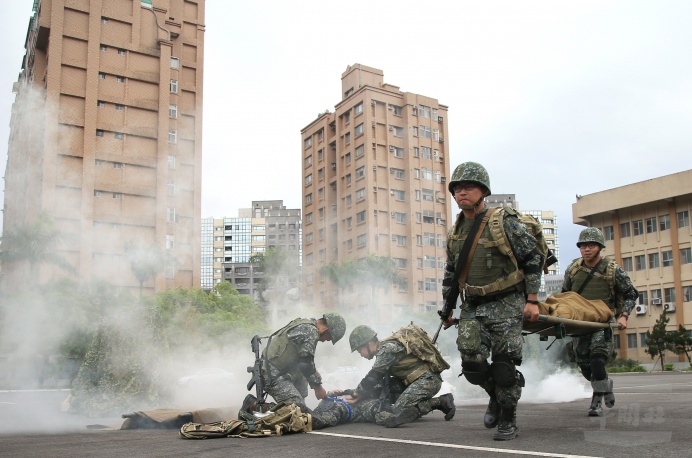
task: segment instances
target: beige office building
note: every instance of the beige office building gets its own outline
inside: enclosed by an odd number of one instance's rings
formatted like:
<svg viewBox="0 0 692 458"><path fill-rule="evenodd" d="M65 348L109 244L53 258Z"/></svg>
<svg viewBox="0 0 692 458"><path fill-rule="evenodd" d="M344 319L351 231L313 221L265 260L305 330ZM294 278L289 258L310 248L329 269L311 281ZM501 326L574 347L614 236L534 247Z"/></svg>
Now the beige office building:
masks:
<svg viewBox="0 0 692 458"><path fill-rule="evenodd" d="M692 329L692 228L690 224L690 213L692 209L692 169L682 172L592 194L581 196L573 206L573 218L575 223L599 228L603 231L606 241L605 255L612 257L626 270L639 293L639 301L628 322L628 328L620 332L616 339L616 345L619 356L651 363L651 357L644 352L646 345L646 331L650 329L665 309L670 319L668 330L675 330L680 323L688 330Z"/></svg>
<svg viewBox="0 0 692 458"><path fill-rule="evenodd" d="M71 236L54 249L77 269L79 280L103 279L123 287L137 288L139 284L132 274L125 244L134 243L145 249L154 247L167 254L165 266L143 285L148 293L178 286L192 287L200 285L200 260L203 54L205 0L36 0L28 29L22 70L14 89L16 96L12 115L4 198L4 230L33 221L42 213L52 216L59 230ZM3 267L6 282L26 281L23 266L8 264ZM38 282L66 274L47 263L41 263Z"/></svg>
<svg viewBox="0 0 692 458"><path fill-rule="evenodd" d="M446 236L450 223L450 199L446 181L450 175L447 107L431 97L402 91L396 86L386 83L381 70L354 63L342 75L342 95L333 112L322 113L302 130L303 188L303 297L307 304L353 312L358 311L374 320L391 318L392 311L433 311L441 307L441 286L446 258ZM358 285L344 288L320 273L321 266L366 258L368 254L391 258L396 262L399 272L407 281L407 287L394 286L381 288Z"/></svg>

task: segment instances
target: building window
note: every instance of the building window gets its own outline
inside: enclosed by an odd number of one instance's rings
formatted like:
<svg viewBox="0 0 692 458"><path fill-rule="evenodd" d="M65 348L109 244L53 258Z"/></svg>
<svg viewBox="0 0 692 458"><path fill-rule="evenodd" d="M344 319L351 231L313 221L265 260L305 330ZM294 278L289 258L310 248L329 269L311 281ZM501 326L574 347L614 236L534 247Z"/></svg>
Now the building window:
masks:
<svg viewBox="0 0 692 458"><path fill-rule="evenodd" d="M391 105L390 106L392 109L394 115L398 116L402 116L403 110L403 109L401 106Z"/></svg>
<svg viewBox="0 0 692 458"><path fill-rule="evenodd" d="M119 111L123 111L125 110L125 106L121 104L116 104L115 107L116 110Z"/></svg>
<svg viewBox="0 0 692 458"><path fill-rule="evenodd" d="M659 257L659 253L652 253L648 255L649 265L648 264L649 269L652 269L660 267Z"/></svg>
<svg viewBox="0 0 692 458"><path fill-rule="evenodd" d="M351 229L352 227L352 217L347 217L345 221L345 225L347 229Z"/></svg>
<svg viewBox="0 0 692 458"><path fill-rule="evenodd" d="M667 303L675 303L676 299L676 295L674 286L669 288L664 288L664 302Z"/></svg>
<svg viewBox="0 0 692 458"><path fill-rule="evenodd" d="M365 190L366 189L362 188L358 190L357 190L355 194L357 202L362 200L365 199Z"/></svg>
<svg viewBox="0 0 692 458"><path fill-rule="evenodd" d="M680 261L681 265L692 263L692 250L689 246L688 248L684 248L680 249Z"/></svg>
<svg viewBox="0 0 692 458"><path fill-rule="evenodd" d="M307 234L306 235L306 243L309 244L313 242L313 233L311 232Z"/></svg>
<svg viewBox="0 0 692 458"><path fill-rule="evenodd" d="M366 245L367 237L365 234L362 234L357 237L357 243L358 247L362 247Z"/></svg>
<svg viewBox="0 0 692 458"><path fill-rule="evenodd" d="M394 235L393 238L396 242L397 246L403 247L406 246L406 237L401 235Z"/></svg>
<svg viewBox="0 0 692 458"><path fill-rule="evenodd" d="M101 23L105 25L106 24L108 24L109 20L108 18L102 17L101 19Z"/></svg>
<svg viewBox="0 0 692 458"><path fill-rule="evenodd" d="M653 233L657 231L656 218L657 217L651 217L646 219L646 232L649 233Z"/></svg>
<svg viewBox="0 0 692 458"><path fill-rule="evenodd" d="M402 127L390 125L390 131L392 131L394 136L397 137L403 137L403 129Z"/></svg>
<svg viewBox="0 0 692 458"><path fill-rule="evenodd" d="M307 195L306 196L306 204L308 205L312 203L312 193L311 193Z"/></svg>
<svg viewBox="0 0 692 458"><path fill-rule="evenodd" d="M179 58L171 56L170 59L170 68L174 69L178 69L180 65L180 62Z"/></svg>
<svg viewBox="0 0 692 458"><path fill-rule="evenodd" d="M305 166L306 168L311 166L312 164L312 155L308 155L305 159Z"/></svg>
<svg viewBox="0 0 692 458"><path fill-rule="evenodd" d="M680 212L677 213L677 223L678 228L684 227L688 227L690 225L689 214L689 213L687 210Z"/></svg>
<svg viewBox="0 0 692 458"><path fill-rule="evenodd" d="M96 132L96 136L101 137L105 136L104 135L104 131L100 129L97 129Z"/></svg>
<svg viewBox="0 0 692 458"><path fill-rule="evenodd" d="M351 153L346 153L344 157L344 161L346 166L350 165L351 163Z"/></svg>
<svg viewBox="0 0 692 458"><path fill-rule="evenodd" d="M350 144L351 140L351 136L350 132L346 132L344 138L345 144L348 145Z"/></svg>
<svg viewBox="0 0 692 458"><path fill-rule="evenodd" d="M633 266L632 259L631 257L627 257L622 259L623 265L624 266L622 266L625 271L630 272L633 270Z"/></svg>
<svg viewBox="0 0 692 458"><path fill-rule="evenodd" d="M351 175L350 173L345 176L345 183L347 186L351 184L352 178L351 180Z"/></svg>
<svg viewBox="0 0 692 458"><path fill-rule="evenodd" d="M119 162L113 162L113 168L122 168L123 164Z"/></svg>
<svg viewBox="0 0 692 458"><path fill-rule="evenodd" d="M313 180L313 176L312 174L308 174L305 178L305 185L308 186L312 184Z"/></svg>
<svg viewBox="0 0 692 458"><path fill-rule="evenodd" d="M170 93L178 93L178 80L171 79L170 82Z"/></svg>
<svg viewBox="0 0 692 458"><path fill-rule="evenodd" d="M673 255L672 250L668 250L670 251L664 251L661 253L662 257L662 263L663 267L669 267L673 266Z"/></svg>
<svg viewBox="0 0 692 458"><path fill-rule="evenodd" d="M175 184L174 180L168 180L167 183L167 195L171 196L175 196Z"/></svg>
<svg viewBox="0 0 692 458"><path fill-rule="evenodd" d="M604 229L604 237L606 241L610 241L614 240L614 231L613 226L605 226Z"/></svg>
<svg viewBox="0 0 692 458"><path fill-rule="evenodd" d="M391 148L395 158L403 158L404 152L403 148L397 147L393 147Z"/></svg>
<svg viewBox="0 0 692 458"><path fill-rule="evenodd" d="M614 333L613 338L613 348L616 349L616 350L621 348L620 341L620 335Z"/></svg>
<svg viewBox="0 0 692 458"><path fill-rule="evenodd" d="M435 246L435 234L433 233L428 232L424 232L423 237L425 246Z"/></svg>
<svg viewBox="0 0 692 458"><path fill-rule="evenodd" d="M418 128L417 126L413 126L412 129L412 134L414 137L418 137Z"/></svg>
<svg viewBox="0 0 692 458"><path fill-rule="evenodd" d="M630 223L629 222L625 223L621 223L620 226L620 234L621 238L628 237L632 236L631 235L631 230Z"/></svg>
<svg viewBox="0 0 692 458"><path fill-rule="evenodd" d="M177 222L176 221L176 217L175 208L169 206L166 210L166 222L171 223Z"/></svg>
<svg viewBox="0 0 692 458"><path fill-rule="evenodd" d="M166 238L166 249L171 250L175 249L174 248L174 239L175 239L174 235L168 235L167 233Z"/></svg>
<svg viewBox="0 0 692 458"><path fill-rule="evenodd" d="M432 202L433 200L433 190L429 189L423 189L422 192L422 198L424 201L428 201Z"/></svg>
<svg viewBox="0 0 692 458"><path fill-rule="evenodd" d="M422 137L427 138L431 138L431 130L429 126L425 126L421 125L419 129L419 135Z"/></svg>
<svg viewBox="0 0 692 458"><path fill-rule="evenodd" d="M422 117L429 118L430 118L430 107L424 106L425 105L420 105L418 108L418 115Z"/></svg>
<svg viewBox="0 0 692 458"><path fill-rule="evenodd" d="M402 201L406 200L405 199L405 191L401 190L392 190L395 200Z"/></svg>
<svg viewBox="0 0 692 458"><path fill-rule="evenodd" d="M431 210L424 210L423 213L422 223L433 224L434 222L434 212Z"/></svg>
<svg viewBox="0 0 692 458"><path fill-rule="evenodd" d="M122 140L124 138L124 134L120 132L114 132L114 138L118 140Z"/></svg>
<svg viewBox="0 0 692 458"><path fill-rule="evenodd" d="M627 347L630 348L637 348L637 336L636 332L631 334L627 334Z"/></svg>
<svg viewBox="0 0 692 458"><path fill-rule="evenodd" d="M431 159L432 157L432 149L428 147L422 146L420 149L421 154L421 158L426 159Z"/></svg>
<svg viewBox="0 0 692 458"><path fill-rule="evenodd" d="M660 231L669 230L670 230L670 216L668 215L661 215L659 218L659 227Z"/></svg>
<svg viewBox="0 0 692 458"><path fill-rule="evenodd" d="M97 197L101 197L102 195L102 191L98 190L94 190L94 196Z"/></svg>
<svg viewBox="0 0 692 458"><path fill-rule="evenodd" d="M99 100L98 102L97 100L97 107L100 108L104 108L105 106L105 102Z"/></svg>
<svg viewBox="0 0 692 458"><path fill-rule="evenodd" d="M108 46L106 45L101 44L100 47L100 51L105 52L109 51L108 50Z"/></svg>
<svg viewBox="0 0 692 458"><path fill-rule="evenodd" d="M356 220L357 224L359 224L364 223L366 219L365 212L366 211L360 211L362 212L358 212L356 216Z"/></svg>
<svg viewBox="0 0 692 458"><path fill-rule="evenodd" d="M354 134L357 137L364 134L364 124L362 123L355 127Z"/></svg>
<svg viewBox="0 0 692 458"><path fill-rule="evenodd" d="M683 286L682 289L683 296L682 298L683 302L691 302L692 300L692 286Z"/></svg>
<svg viewBox="0 0 692 458"><path fill-rule="evenodd" d="M125 49L119 48L118 51L118 55L125 56L127 52L126 51Z"/></svg>
<svg viewBox="0 0 692 458"><path fill-rule="evenodd" d="M425 290L428 291L436 291L437 283L437 279L435 278L426 278L425 281Z"/></svg>
<svg viewBox="0 0 692 458"><path fill-rule="evenodd" d="M313 212L306 214L306 224L311 224L313 220Z"/></svg>
<svg viewBox="0 0 692 458"><path fill-rule="evenodd" d="M637 220L632 222L633 228L633 232L634 236L642 235L644 232L643 225L643 221L641 220Z"/></svg>
<svg viewBox="0 0 692 458"><path fill-rule="evenodd" d="M640 291L639 294L639 299L638 303L641 305L648 305L648 292L646 291Z"/></svg>
<svg viewBox="0 0 692 458"><path fill-rule="evenodd" d="M168 169L175 169L176 167L176 160L175 156L171 155L168 155L168 162L167 160L168 165Z"/></svg>
<svg viewBox="0 0 692 458"><path fill-rule="evenodd" d="M177 131L174 129L169 129L168 134L168 142L171 143L177 143Z"/></svg>
<svg viewBox="0 0 692 458"><path fill-rule="evenodd" d="M354 106L354 116L356 116L362 113L363 111L363 102L361 102Z"/></svg>
<svg viewBox="0 0 692 458"><path fill-rule="evenodd" d="M419 158L419 147L414 147L413 150L413 156L417 158L418 156Z"/></svg>
<svg viewBox="0 0 692 458"><path fill-rule="evenodd" d="M357 168L355 172L355 176L356 180L360 179L364 177L364 174L365 166L360 166L362 167Z"/></svg>
<svg viewBox="0 0 692 458"><path fill-rule="evenodd" d="M362 144L355 148L355 157L358 158L363 156L364 154L364 144L363 146Z"/></svg>
<svg viewBox="0 0 692 458"><path fill-rule="evenodd" d="M391 171L395 178L396 179L398 179L403 180L405 177L404 170L402 169L392 168Z"/></svg>
<svg viewBox="0 0 692 458"><path fill-rule="evenodd" d="M428 168L424 167L422 168L421 169L421 178L427 180L432 180L433 178L432 170Z"/></svg>
<svg viewBox="0 0 692 458"><path fill-rule="evenodd" d="M352 203L352 198L351 194L349 194L344 198L345 204L348 207L350 207Z"/></svg>
<svg viewBox="0 0 692 458"><path fill-rule="evenodd" d="M121 76L116 76L116 82L120 83L124 83L125 82L125 78Z"/></svg>
<svg viewBox="0 0 692 458"><path fill-rule="evenodd" d="M648 346L648 341L646 332L642 332L644 333L640 333L640 346L643 348L647 348Z"/></svg>
<svg viewBox="0 0 692 458"><path fill-rule="evenodd" d="M176 119L178 116L178 112L177 105L173 104L170 104L169 107L169 118Z"/></svg>
<svg viewBox="0 0 692 458"><path fill-rule="evenodd" d="M635 258L635 269L638 271L644 270L646 269L646 265L645 256L643 255L636 255Z"/></svg>
<svg viewBox="0 0 692 458"><path fill-rule="evenodd" d="M660 289L653 289L655 290L650 290L650 292L652 304L656 302L657 302L660 306L662 298L661 291Z"/></svg>
<svg viewBox="0 0 692 458"><path fill-rule="evenodd" d="M318 179L319 181L323 181L324 179L324 168L320 168L318 171Z"/></svg>
<svg viewBox="0 0 692 458"><path fill-rule="evenodd" d="M113 199L121 199L122 195L121 193L113 193L112 196Z"/></svg>
<svg viewBox="0 0 692 458"><path fill-rule="evenodd" d="M348 251L352 251L352 239L348 239L350 240L347 240L346 245L347 245L347 249Z"/></svg>
<svg viewBox="0 0 692 458"><path fill-rule="evenodd" d="M406 214L401 212L395 212L395 219L397 223L401 224L405 224L406 222Z"/></svg>

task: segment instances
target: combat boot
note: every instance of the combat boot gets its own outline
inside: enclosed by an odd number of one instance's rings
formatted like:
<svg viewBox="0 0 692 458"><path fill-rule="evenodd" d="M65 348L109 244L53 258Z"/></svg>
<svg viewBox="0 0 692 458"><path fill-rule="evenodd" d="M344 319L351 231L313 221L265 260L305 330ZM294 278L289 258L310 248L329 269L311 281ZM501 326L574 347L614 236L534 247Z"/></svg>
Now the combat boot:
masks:
<svg viewBox="0 0 692 458"><path fill-rule="evenodd" d="M500 419L501 407L496 398L495 397L491 397L486 411L484 417L484 426L489 429L496 427Z"/></svg>
<svg viewBox="0 0 692 458"><path fill-rule="evenodd" d="M503 441L514 439L517 435L518 428L516 425L516 406L511 407L502 407L499 417L499 421L497 429L493 437L494 440Z"/></svg>
<svg viewBox="0 0 692 458"><path fill-rule="evenodd" d="M407 423L411 422L417 419L419 415L419 410L415 407L407 407L398 413L389 415L382 421L382 425L388 428L392 428Z"/></svg>
<svg viewBox="0 0 692 458"><path fill-rule="evenodd" d="M594 391L592 398L590 407L588 413L588 417L599 417L603 415L603 411L601 406L601 402L603 397L595 392Z"/></svg>
<svg viewBox="0 0 692 458"><path fill-rule="evenodd" d="M445 420L448 421L454 417L456 409L453 396L450 392L439 397L440 406L437 408L445 414Z"/></svg>
<svg viewBox="0 0 692 458"><path fill-rule="evenodd" d="M606 407L610 408L614 407L615 401L615 397L613 391L613 380L608 378L607 377L604 389L604 403Z"/></svg>

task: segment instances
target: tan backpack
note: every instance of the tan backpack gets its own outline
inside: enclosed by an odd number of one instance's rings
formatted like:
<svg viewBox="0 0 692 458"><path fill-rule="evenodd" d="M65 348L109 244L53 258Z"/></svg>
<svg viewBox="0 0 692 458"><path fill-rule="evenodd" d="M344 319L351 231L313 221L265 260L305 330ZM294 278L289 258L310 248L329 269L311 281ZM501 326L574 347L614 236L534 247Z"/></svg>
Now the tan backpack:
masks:
<svg viewBox="0 0 692 458"><path fill-rule="evenodd" d="M439 373L451 367L444 359L426 331L412 322L408 326L402 327L391 336L383 340L388 340L393 339L398 341L405 347L408 354L411 354L428 363L432 371Z"/></svg>

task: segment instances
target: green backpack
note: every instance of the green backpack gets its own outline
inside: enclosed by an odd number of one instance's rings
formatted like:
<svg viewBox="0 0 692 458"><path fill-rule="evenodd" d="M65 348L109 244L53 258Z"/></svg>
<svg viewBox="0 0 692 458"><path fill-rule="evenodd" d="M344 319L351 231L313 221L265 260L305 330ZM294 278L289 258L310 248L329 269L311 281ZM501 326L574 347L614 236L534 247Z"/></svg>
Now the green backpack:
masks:
<svg viewBox="0 0 692 458"><path fill-rule="evenodd" d="M405 347L408 354L411 354L428 363L432 371L439 373L451 367L444 359L426 331L412 322L408 326L402 327L391 336L383 340L397 340Z"/></svg>

